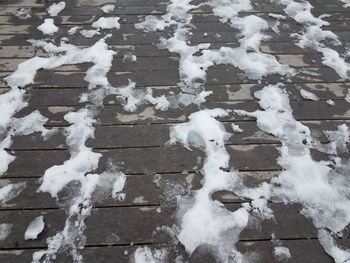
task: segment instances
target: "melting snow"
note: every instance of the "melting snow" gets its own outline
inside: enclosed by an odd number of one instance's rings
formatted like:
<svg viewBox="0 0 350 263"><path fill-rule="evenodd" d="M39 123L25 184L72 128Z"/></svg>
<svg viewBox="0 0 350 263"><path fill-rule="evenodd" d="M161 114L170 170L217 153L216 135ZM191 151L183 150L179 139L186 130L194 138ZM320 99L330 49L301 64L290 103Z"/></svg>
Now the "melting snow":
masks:
<svg viewBox="0 0 350 263"><path fill-rule="evenodd" d="M33 239L31 240L37 239L38 235L42 232L45 226L44 219L43 221L43 216L38 216L29 224L26 230L24 235L24 239L26 240Z"/></svg>

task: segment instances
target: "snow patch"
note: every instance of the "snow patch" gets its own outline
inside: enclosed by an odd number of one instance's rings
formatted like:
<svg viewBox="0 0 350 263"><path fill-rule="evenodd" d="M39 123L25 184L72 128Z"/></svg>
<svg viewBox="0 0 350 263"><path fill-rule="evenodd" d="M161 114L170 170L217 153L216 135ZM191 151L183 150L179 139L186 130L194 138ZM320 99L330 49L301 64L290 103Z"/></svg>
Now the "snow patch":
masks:
<svg viewBox="0 0 350 263"><path fill-rule="evenodd" d="M115 7L115 5L111 4L107 4L103 6L100 8L104 13L110 13L114 11Z"/></svg>
<svg viewBox="0 0 350 263"><path fill-rule="evenodd" d="M137 263L161 263L166 262L166 261L168 255L168 253L166 249L150 249L149 247L145 246L146 247L141 247L137 248L134 254L134 262Z"/></svg>
<svg viewBox="0 0 350 263"><path fill-rule="evenodd" d="M118 17L102 17L97 20L98 21L93 22L92 27L99 29L112 29L114 28L119 29L120 27L120 26L119 22L118 22L120 18Z"/></svg>
<svg viewBox="0 0 350 263"><path fill-rule="evenodd" d="M216 191L227 190L231 190L232 186L239 182L238 174L234 171L227 172L222 168L228 168L228 163L230 157L225 148L225 143L230 136L225 130L223 124L214 118L227 116L228 112L222 109L207 109L189 115L189 122L177 125L170 129L170 139L169 143L173 144L179 142L189 149L192 146L200 149L205 152L206 156L201 172L203 176L202 188L196 191L192 198L187 197L183 198L179 201L177 215L179 219L178 225L179 231L176 238L185 246L187 252L191 254L196 248L202 245L208 245L214 248L218 258L224 262L230 257L239 258L243 256L232 246L238 241L240 232L247 226L248 220L248 213L246 209L242 207L232 212L228 210L218 201L213 201L212 196Z"/></svg>
<svg viewBox="0 0 350 263"><path fill-rule="evenodd" d="M43 34L52 35L58 31L58 27L54 25L54 20L50 18L48 18L43 21L45 22L36 28L41 31Z"/></svg>
<svg viewBox="0 0 350 263"><path fill-rule="evenodd" d="M43 216L38 216L29 224L25 232L24 237L25 240L33 240L37 239L38 235L42 232L45 226L44 219L43 221Z"/></svg>
<svg viewBox="0 0 350 263"><path fill-rule="evenodd" d="M22 8L18 9L15 13L15 16L18 18L23 20L31 18L31 8Z"/></svg>
<svg viewBox="0 0 350 263"><path fill-rule="evenodd" d="M48 14L52 17L59 15L57 14L59 13L65 8L66 4L64 1L60 1L62 2L56 3L58 4L54 3L47 9Z"/></svg>

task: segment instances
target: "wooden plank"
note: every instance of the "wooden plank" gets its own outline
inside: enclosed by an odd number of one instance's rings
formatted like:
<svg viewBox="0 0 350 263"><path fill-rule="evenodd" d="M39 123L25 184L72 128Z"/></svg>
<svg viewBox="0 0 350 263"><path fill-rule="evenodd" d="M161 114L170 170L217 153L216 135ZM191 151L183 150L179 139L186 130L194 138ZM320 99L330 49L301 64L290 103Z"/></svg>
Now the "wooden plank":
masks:
<svg viewBox="0 0 350 263"><path fill-rule="evenodd" d="M292 256L287 262L294 263L306 262L311 263L330 263L334 262L324 251L317 239L303 240L283 240L281 244L289 249ZM86 247L82 252L84 258L84 262L90 263L101 262L129 262L137 248L145 246L141 244L137 244L130 246L100 246L96 247L90 246ZM196 250L189 256L185 253L180 245L164 244L146 244L150 249L166 249L169 253L167 258L167 262L173 262L178 255L182 255L184 260L190 263L212 263L215 258L210 255L210 251L205 246ZM237 244L238 249L243 253L253 253L256 259L263 263L275 262L276 259L273 256L273 245L271 241L239 241ZM30 262L32 258L32 254L38 250L34 249L17 249L13 250L2 250L0 254L0 262ZM68 262L72 259L68 255L64 254L58 256L57 260L62 260L59 262ZM345 239L341 239L337 242L346 247L349 245L349 241Z"/></svg>
<svg viewBox="0 0 350 263"><path fill-rule="evenodd" d="M87 88L76 88L35 88L28 91L29 97L28 103L32 106L64 106L85 105L85 103L79 102L80 94L88 92ZM300 89L302 88L313 93L318 96L320 100L326 100L330 99L335 100L344 100L347 93L350 83L322 83L318 84L314 83L290 84L285 84L285 88L289 95L289 100L305 100L300 94ZM206 98L206 102L240 101L251 100L256 100L253 93L261 89L265 86L261 84L232 84L230 85L205 85L205 90L214 92ZM179 92L179 88L175 86L153 86L152 88L154 96L159 96L173 92ZM104 103L105 105L120 104L115 95L110 95L105 98ZM0 94L7 92L9 88L0 88ZM137 89L143 90L146 88L135 85Z"/></svg>
<svg viewBox="0 0 350 263"><path fill-rule="evenodd" d="M124 111L120 105L106 105L98 117L102 125L134 124L145 123L176 123L185 121L188 115L199 110L196 105L191 105L185 108L181 111L177 109L170 109L166 111L159 111L150 106L140 106L136 112L132 113ZM298 120L346 120L350 118L349 104L344 100L337 100L335 106L331 107L323 101L290 101L294 117ZM51 126L56 126L67 125L68 123L64 121L63 116L70 111L75 111L82 107L74 106L29 106L17 114L16 117L22 117L28 114L34 110L39 110L45 116L49 118L47 124ZM205 103L201 106L208 108L239 109L250 111L259 110L257 102L251 101L232 101L230 102L211 102ZM221 119L224 121L254 120L251 118L239 116L233 114Z"/></svg>
<svg viewBox="0 0 350 263"><path fill-rule="evenodd" d="M179 66L179 56L171 56L167 57L163 56L159 57L150 56L144 57L138 57L136 62L129 61L130 59L118 56L120 57L115 57L112 63L111 71L128 71L151 70L178 70ZM289 54L281 54L276 56L277 60L282 64L291 65L289 66L299 68L306 67L317 67L321 68L326 66L321 63L322 59L321 55L316 53L311 54L305 54L301 55ZM9 71L11 72L16 70L18 65L27 59L14 59L10 58L8 59L2 59L0 62L0 71L4 72ZM65 65L54 69L55 72L71 72L78 71L76 72L86 71L92 65L89 63L83 63L85 64L69 65ZM227 65L218 65L214 68L227 68Z"/></svg>
<svg viewBox="0 0 350 263"><path fill-rule="evenodd" d="M160 213L156 211L158 207L118 207L94 209L91 216L86 219L87 246L106 245L126 245L132 243L151 243L168 242L172 239L165 233L154 233L157 227L173 225L175 220L174 215L177 206L171 206L167 207L163 207ZM45 246L45 239L61 228L64 221L62 211L57 209L52 210L43 210L1 211L0 216L0 222L11 222L13 226L12 230L7 239L0 243L2 248L29 248ZM275 220L268 220L262 221L260 226L249 226L240 234L240 240L270 240L272 232L281 239L289 238L293 239L298 238L313 238L317 237L316 230L310 221L300 214L300 207L296 205L284 205L280 203L273 203L269 205L274 212ZM28 225L34 218L40 214L44 214L46 225L49 226L40 236L37 240L23 240L23 235ZM230 210L233 211L239 208L241 204L229 204L225 206ZM118 239L111 240L112 233L118 236Z"/></svg>
<svg viewBox="0 0 350 263"><path fill-rule="evenodd" d="M129 175L127 181L123 191L126 195L124 201L120 202L114 199L108 193L104 193L101 188L94 193L93 198L94 207L98 208L109 207L142 206L165 206L176 205L177 201L177 196L183 196L189 192L200 188L202 176L200 173L173 173L157 175L161 177L157 186L154 181L155 174ZM56 202L48 193L36 192L41 184L38 178L29 178L4 178L0 179L0 187L12 183L26 182L26 187L19 196L5 203L0 203L0 210L43 209L57 209L62 202ZM252 187L257 185L264 181L268 181L273 177L278 175L280 171L255 171L253 172L240 172L241 176L248 185ZM247 200L238 197L232 192L221 191L214 194L213 198L224 203L240 203ZM60 194L61 200L67 199L73 192L72 188L66 188Z"/></svg>
<svg viewBox="0 0 350 263"><path fill-rule="evenodd" d="M139 87L158 86L176 86L180 80L178 70L157 70L119 71L109 72L107 76L110 82L114 86L119 86L126 85L130 79L137 83ZM289 78L277 74L269 75L258 82L264 85L269 84L273 84L281 82L291 82L296 84L309 83L321 84L330 83L343 83L347 81L339 77L337 73L332 68L303 68L296 76ZM87 83L83 79L86 73L78 72L55 72L52 70L41 70L36 74L34 87L59 87L63 88L67 87L71 88L76 87L86 87ZM224 68L212 67L208 69L206 84L211 85L244 84L257 84L258 80L253 80L249 78L242 72L238 69L231 66ZM0 82L0 88L8 87L3 78ZM9 72L0 72L0 77L5 77L11 74Z"/></svg>
<svg viewBox="0 0 350 263"><path fill-rule="evenodd" d="M109 161L111 161L122 166L123 171L127 174L178 173L185 171L197 171L202 165L203 157L203 153L195 149L190 151L181 146L173 146L137 148L100 149L94 151L99 152L103 155L100 160L99 168L94 172L101 173L107 169ZM59 165L69 158L69 154L67 150L24 150L10 151L18 158L11 163L4 177L37 177L43 175L46 169L54 165ZM226 148L231 157L229 166L242 171L264 171L279 170L280 168L276 161L279 155L275 145L271 144L251 144L249 145L228 145ZM316 151L312 151L312 155L315 160L328 160L328 155Z"/></svg>
<svg viewBox="0 0 350 263"><path fill-rule="evenodd" d="M100 149L105 148L145 147L153 147L165 145L169 138L169 128L173 126L172 124L140 124L136 125L104 126L97 126L95 132L95 139L88 139L87 146ZM266 134L257 127L255 122L249 121L239 121L234 123L244 130L242 133L234 133L228 140L227 145L263 144L274 144L280 141L273 136ZM16 136L10 148L12 150L49 149L68 149L65 141L65 137L61 131L45 142L38 133L25 136ZM344 121L303 121L302 123L308 126L315 138L318 138L323 144L328 142L326 137L322 135L322 131L327 130L337 130L337 127L342 124L350 125L350 120ZM232 133L231 123L224 123L226 130Z"/></svg>

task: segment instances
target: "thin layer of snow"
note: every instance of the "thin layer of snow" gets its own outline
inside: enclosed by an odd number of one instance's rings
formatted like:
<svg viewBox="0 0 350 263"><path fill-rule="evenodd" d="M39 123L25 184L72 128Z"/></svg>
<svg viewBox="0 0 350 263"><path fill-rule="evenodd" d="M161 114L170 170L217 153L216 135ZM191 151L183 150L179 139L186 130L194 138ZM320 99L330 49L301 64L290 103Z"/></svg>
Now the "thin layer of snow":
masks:
<svg viewBox="0 0 350 263"><path fill-rule="evenodd" d="M217 191L226 190L231 190L231 187L240 181L235 171L226 172L223 168L228 168L228 162L230 157L225 148L225 143L230 136L225 130L224 125L214 118L227 116L228 112L222 109L207 109L189 115L189 122L177 125L170 130L170 144L179 142L187 148L194 147L198 148L205 152L206 158L203 166L201 170L203 177L202 187L194 193L193 198L184 198L179 201L177 215L179 219L177 239L183 244L187 252L191 253L199 246L205 244L215 248L217 257L224 262L230 257L241 258L242 256L239 252L235 250L233 245L238 241L240 232L247 226L248 220L248 213L246 209L242 207L232 212L228 210L219 202L212 199L212 194Z"/></svg>
<svg viewBox="0 0 350 263"><path fill-rule="evenodd" d="M320 99L315 94L304 89L300 89L300 95L305 99L314 101L318 101Z"/></svg>
<svg viewBox="0 0 350 263"><path fill-rule="evenodd" d="M45 22L36 28L41 31L43 34L52 35L58 31L58 27L54 25L54 20L50 18L48 18L43 21Z"/></svg>
<svg viewBox="0 0 350 263"><path fill-rule="evenodd" d="M59 15L57 14L59 13L65 8L66 4L64 1L62 1L58 3L53 3L47 10L48 14L52 17Z"/></svg>
<svg viewBox="0 0 350 263"><path fill-rule="evenodd" d="M115 5L111 4L107 4L103 6L100 8L104 13L110 13L114 11L115 7Z"/></svg>
<svg viewBox="0 0 350 263"><path fill-rule="evenodd" d="M4 241L8 236L10 233L13 226L13 224L5 223L1 223L0 226L0 241Z"/></svg>
<svg viewBox="0 0 350 263"><path fill-rule="evenodd" d="M25 240L33 240L37 239L38 235L42 232L45 226L44 219L43 221L43 216L38 216L29 224L25 232L24 237Z"/></svg>
<svg viewBox="0 0 350 263"><path fill-rule="evenodd" d="M1 203L5 203L18 196L24 190L26 186L26 182L20 182L18 183L12 184L8 184L0 188L0 201Z"/></svg>
<svg viewBox="0 0 350 263"><path fill-rule="evenodd" d="M112 28L119 29L120 27L120 26L119 22L118 22L120 18L118 17L100 17L97 21L93 22L92 27L99 29L114 29Z"/></svg>

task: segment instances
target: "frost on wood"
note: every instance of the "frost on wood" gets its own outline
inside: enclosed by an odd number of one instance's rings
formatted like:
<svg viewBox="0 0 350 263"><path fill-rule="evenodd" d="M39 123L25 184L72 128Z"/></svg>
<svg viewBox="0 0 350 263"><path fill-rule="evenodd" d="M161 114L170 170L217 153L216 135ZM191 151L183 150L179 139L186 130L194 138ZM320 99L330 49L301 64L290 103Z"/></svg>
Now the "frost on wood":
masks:
<svg viewBox="0 0 350 263"><path fill-rule="evenodd" d="M27 240L31 239L32 240L37 239L38 235L42 232L45 226L43 216L38 216L29 224L26 230L24 235L24 239Z"/></svg>

